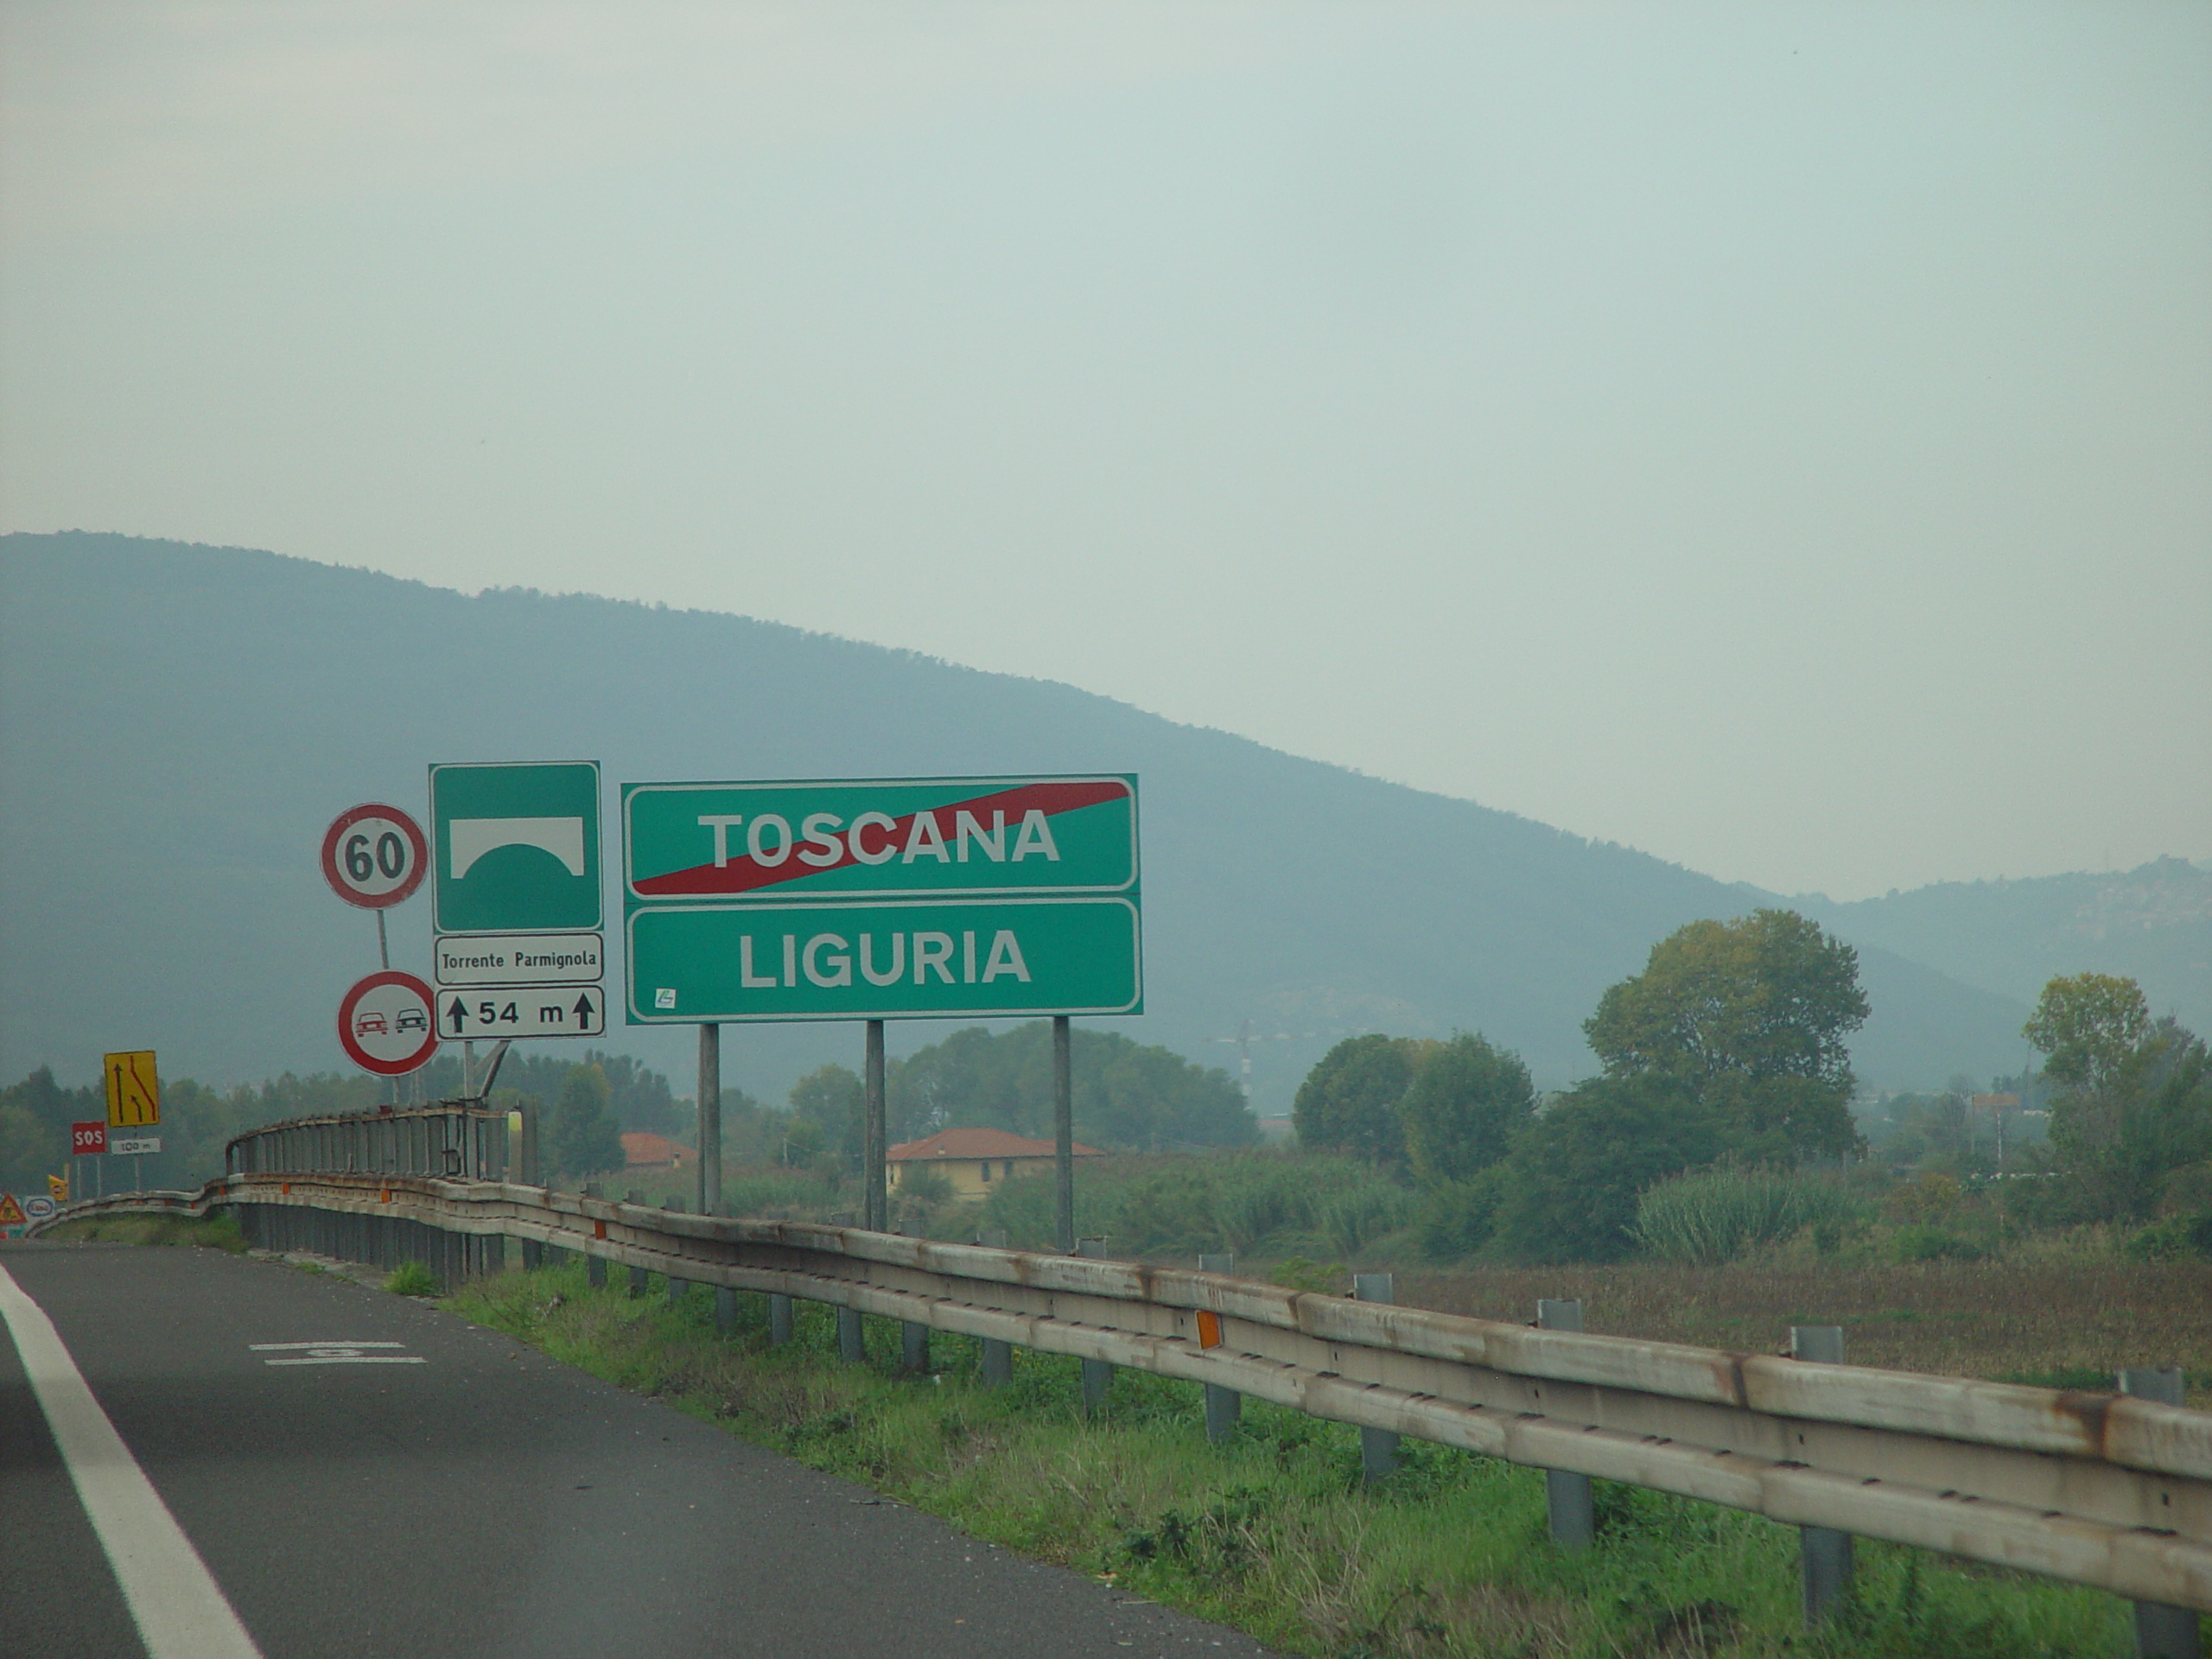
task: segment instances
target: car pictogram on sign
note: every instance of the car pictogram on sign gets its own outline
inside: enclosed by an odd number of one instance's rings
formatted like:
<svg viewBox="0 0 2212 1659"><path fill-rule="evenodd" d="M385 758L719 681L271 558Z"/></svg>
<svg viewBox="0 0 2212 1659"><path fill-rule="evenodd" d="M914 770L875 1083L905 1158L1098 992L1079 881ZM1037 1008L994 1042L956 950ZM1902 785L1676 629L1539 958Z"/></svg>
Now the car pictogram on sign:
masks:
<svg viewBox="0 0 2212 1659"><path fill-rule="evenodd" d="M432 1028L433 995L429 986L413 974L387 969L362 979L349 989L339 1006L337 1028L339 1039L348 1057L365 1070L383 1076L404 1076L428 1063L438 1047L439 1033Z"/></svg>

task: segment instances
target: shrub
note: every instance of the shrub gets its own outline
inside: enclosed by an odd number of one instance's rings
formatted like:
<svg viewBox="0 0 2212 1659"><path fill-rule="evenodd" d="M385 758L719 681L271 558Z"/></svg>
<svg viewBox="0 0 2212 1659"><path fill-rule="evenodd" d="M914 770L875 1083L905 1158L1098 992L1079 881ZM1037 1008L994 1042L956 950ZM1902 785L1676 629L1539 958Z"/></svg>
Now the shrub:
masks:
<svg viewBox="0 0 2212 1659"><path fill-rule="evenodd" d="M1515 1150L1502 1172L1503 1196L1497 1214L1497 1243L1518 1258L1538 1262L1615 1261L1632 1250L1637 1196L1657 1179L1710 1163L1724 1148L1715 1120L1677 1079L1649 1075L1587 1081L1535 1120L1516 1140Z"/></svg>
<svg viewBox="0 0 2212 1659"><path fill-rule="evenodd" d="M1433 1188L1421 1198L1414 1223L1417 1241L1423 1254L1433 1261L1447 1262L1474 1254L1490 1242L1494 1231L1500 1192L1499 1172L1494 1167L1467 1181L1444 1184Z"/></svg>
<svg viewBox="0 0 2212 1659"><path fill-rule="evenodd" d="M2212 1210L2191 1215L2171 1216L2139 1230L2128 1237L2124 1247L2126 1255L2134 1260L2146 1262L2172 1261L2191 1257L2212 1257Z"/></svg>
<svg viewBox="0 0 2212 1659"><path fill-rule="evenodd" d="M1956 1211L1962 1195L1959 1181L1948 1173L1927 1170L1893 1191L1884 1202L1884 1213L1889 1219L1907 1223L1938 1223Z"/></svg>
<svg viewBox="0 0 2212 1659"><path fill-rule="evenodd" d="M1369 1243L1405 1226L1412 1209L1410 1197L1401 1190L1378 1184L1357 1189L1337 1198L1324 1200L1319 1207L1319 1231L1335 1252L1346 1257L1354 1255Z"/></svg>
<svg viewBox="0 0 2212 1659"><path fill-rule="evenodd" d="M1855 1199L1833 1178L1764 1168L1716 1167L1686 1173L1649 1187L1638 1198L1633 1231L1644 1251L1668 1260L1706 1265L1731 1261L1759 1246L1783 1242L1810 1226L1827 1249L1861 1217Z"/></svg>
<svg viewBox="0 0 2212 1659"><path fill-rule="evenodd" d="M1943 1228L1929 1224L1915 1224L1900 1228L1892 1239L1892 1248L1899 1262L1912 1262L1940 1260L1979 1261L1987 1253L1980 1243Z"/></svg>

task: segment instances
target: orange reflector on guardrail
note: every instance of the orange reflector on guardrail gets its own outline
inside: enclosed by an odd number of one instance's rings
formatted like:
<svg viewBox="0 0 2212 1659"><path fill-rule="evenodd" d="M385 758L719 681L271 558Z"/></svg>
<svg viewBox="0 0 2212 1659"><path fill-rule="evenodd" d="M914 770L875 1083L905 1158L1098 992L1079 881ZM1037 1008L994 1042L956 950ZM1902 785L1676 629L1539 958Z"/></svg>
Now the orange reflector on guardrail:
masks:
<svg viewBox="0 0 2212 1659"><path fill-rule="evenodd" d="M595 1220L594 1224L595 1239L604 1240L607 1236L606 1224L603 1220Z"/></svg>
<svg viewBox="0 0 2212 1659"><path fill-rule="evenodd" d="M281 1183L281 1194L289 1196L291 1191L291 1184L288 1182Z"/></svg>
<svg viewBox="0 0 2212 1659"><path fill-rule="evenodd" d="M1201 1350L1209 1350L1221 1345L1224 1340L1220 1316L1211 1310L1199 1310L1197 1313L1198 1329Z"/></svg>
<svg viewBox="0 0 2212 1659"><path fill-rule="evenodd" d="M381 1189L380 1197L380 1202L385 1204L392 1203L392 1193L391 1189Z"/></svg>

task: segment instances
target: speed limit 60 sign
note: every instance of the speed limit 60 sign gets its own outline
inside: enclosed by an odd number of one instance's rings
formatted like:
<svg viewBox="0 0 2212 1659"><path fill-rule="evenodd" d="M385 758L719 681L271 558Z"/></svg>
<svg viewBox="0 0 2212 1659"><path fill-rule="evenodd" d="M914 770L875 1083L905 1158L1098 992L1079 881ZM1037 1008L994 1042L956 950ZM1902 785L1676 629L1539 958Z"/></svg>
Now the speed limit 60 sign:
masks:
<svg viewBox="0 0 2212 1659"><path fill-rule="evenodd" d="M411 816L398 809L378 803L355 806L335 819L326 833L321 849L321 865L327 881L341 899L358 907L380 909L401 904L418 888L428 870L428 849L424 835Z"/></svg>

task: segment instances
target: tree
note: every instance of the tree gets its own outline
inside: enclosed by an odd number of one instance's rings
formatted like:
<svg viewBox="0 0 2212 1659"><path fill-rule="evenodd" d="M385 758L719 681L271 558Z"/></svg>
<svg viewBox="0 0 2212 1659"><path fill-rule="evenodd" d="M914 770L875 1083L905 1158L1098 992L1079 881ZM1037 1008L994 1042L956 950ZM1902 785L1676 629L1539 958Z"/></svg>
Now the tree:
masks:
<svg viewBox="0 0 2212 1659"><path fill-rule="evenodd" d="M820 1135L817 1144L835 1149L844 1168L858 1171L865 1157L865 1085L862 1078L849 1069L831 1062L816 1069L795 1082L787 1099L795 1121L813 1124Z"/></svg>
<svg viewBox="0 0 2212 1659"><path fill-rule="evenodd" d="M1531 1262L1612 1261L1634 1249L1633 1228L1638 1196L1656 1180L1711 1163L1726 1148L1722 1125L1682 1077L1649 1071L1586 1081L1538 1117L1516 1139L1512 1156L1503 1170L1495 1224L1497 1241L1510 1254Z"/></svg>
<svg viewBox="0 0 2212 1659"><path fill-rule="evenodd" d="M1221 1069L1201 1067L1162 1046L1141 1046L1123 1035L1077 1027L1071 1034L1076 1137L1097 1145L1159 1150L1176 1146L1248 1146L1258 1139L1257 1126L1233 1080ZM995 1036L982 1027L962 1030L893 1065L887 1082L893 1140L913 1139L946 1127L995 1127L1039 1139L1052 1135L1052 1077L1050 1023L1038 1020Z"/></svg>
<svg viewBox="0 0 2212 1659"><path fill-rule="evenodd" d="M1481 1034L1458 1033L1448 1042L1431 1046L1421 1056L1398 1109L1407 1154L1415 1177L1426 1185L1465 1180L1507 1156L1513 1134L1535 1114L1535 1098L1529 1074L1516 1053L1492 1046Z"/></svg>
<svg viewBox="0 0 2212 1659"><path fill-rule="evenodd" d="M1373 1033L1339 1041L1319 1061L1300 1084L1294 1103L1294 1123L1300 1147L1318 1150L1338 1150L1379 1163L1394 1160L1403 1155L1404 1141L1397 1109L1413 1078L1412 1046L1403 1040Z"/></svg>
<svg viewBox="0 0 2212 1659"><path fill-rule="evenodd" d="M1643 974L1609 988L1583 1028L1609 1077L1662 1077L1676 1080L1713 1113L1737 1149L1754 1156L1848 1153L1860 1143L1847 1107L1854 1086L1846 1039L1866 1019L1870 1004L1858 983L1856 951L1796 912L1764 908L1745 918L1688 924L1653 948Z"/></svg>
<svg viewBox="0 0 2212 1659"><path fill-rule="evenodd" d="M2151 1018L2145 997L2135 980L2091 973L2050 980L2022 1033L2047 1058L2045 1073L2051 1080L2077 1090L2095 1094L2108 1088L2151 1032Z"/></svg>
<svg viewBox="0 0 2212 1659"><path fill-rule="evenodd" d="M619 1125L608 1107L610 1090L606 1072L596 1064L571 1065L556 1101L547 1151L551 1167L573 1178L623 1167L626 1162Z"/></svg>
<svg viewBox="0 0 2212 1659"><path fill-rule="evenodd" d="M2042 1206L2048 1211L2092 1219L2145 1220L2179 1186L2197 1186L2212 1173L2212 1057L2202 1041L2169 1017L2149 1027L2129 1051L2115 1058L2092 1058L2082 1075L2100 1079L2067 1086L2052 1104L2050 1141L2061 1180Z"/></svg>

